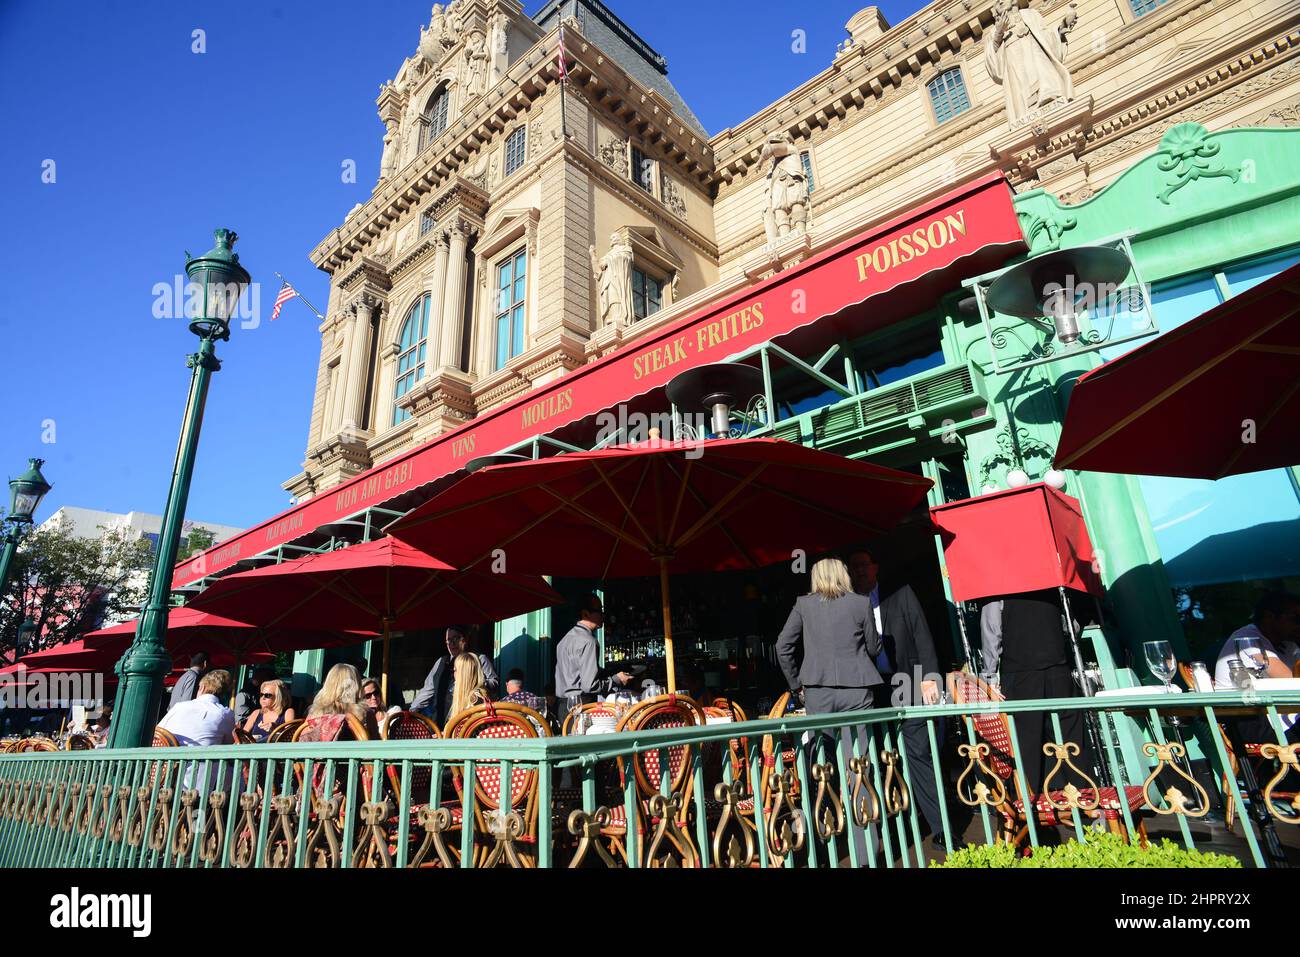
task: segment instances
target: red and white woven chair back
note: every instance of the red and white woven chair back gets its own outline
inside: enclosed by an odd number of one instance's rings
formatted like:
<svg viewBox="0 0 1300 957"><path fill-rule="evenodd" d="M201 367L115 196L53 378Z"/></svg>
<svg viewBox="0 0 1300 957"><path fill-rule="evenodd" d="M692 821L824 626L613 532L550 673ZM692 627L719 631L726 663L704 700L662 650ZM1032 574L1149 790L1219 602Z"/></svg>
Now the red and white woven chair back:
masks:
<svg viewBox="0 0 1300 957"><path fill-rule="evenodd" d="M978 737L990 746L990 762L994 771L1004 780L1010 779L1014 772L1014 750L1011 739L1009 723L1005 714L1000 712L981 712L970 715L970 719ZM980 679L967 673L956 673L949 676L949 685L955 704L989 704L1004 701L1002 695Z"/></svg>
<svg viewBox="0 0 1300 957"><path fill-rule="evenodd" d="M636 731L697 726L703 723L703 714L692 700L684 696L671 694L654 698L641 703L626 713L619 725L618 731ZM649 749L636 755L634 761L635 775L639 787L646 796L661 792L663 783L660 762L660 749ZM662 749L667 756L670 792L678 792L691 772L690 745L674 745Z"/></svg>
<svg viewBox="0 0 1300 957"><path fill-rule="evenodd" d="M526 716L527 709L507 704L486 704L469 709L457 716L448 727L447 736L457 738L530 739L539 737L538 731ZM495 810L503 805L500 766L494 762L476 765L476 800L487 810ZM513 809L524 803L535 784L536 769L514 765L511 770L509 805Z"/></svg>

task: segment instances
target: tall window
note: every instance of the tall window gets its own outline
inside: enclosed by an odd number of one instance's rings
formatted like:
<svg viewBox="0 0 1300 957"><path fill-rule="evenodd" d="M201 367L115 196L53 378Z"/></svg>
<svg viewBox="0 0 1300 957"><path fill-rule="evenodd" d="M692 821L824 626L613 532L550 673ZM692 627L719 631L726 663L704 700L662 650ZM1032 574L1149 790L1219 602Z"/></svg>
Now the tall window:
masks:
<svg viewBox="0 0 1300 957"><path fill-rule="evenodd" d="M526 139L526 126L520 126L511 133L506 141L505 170L505 175L509 176L519 169L523 164L525 159Z"/></svg>
<svg viewBox="0 0 1300 957"><path fill-rule="evenodd" d="M426 293L412 305L403 324L399 342L394 399L398 400L410 391L423 376L426 357L429 315L431 295ZM395 404L392 424L398 424L411 416L409 411Z"/></svg>
<svg viewBox="0 0 1300 957"><path fill-rule="evenodd" d="M526 272L526 250L521 250L497 264L497 298L495 310L495 330L496 334L495 369L503 368L510 359L524 352Z"/></svg>
<svg viewBox="0 0 1300 957"><path fill-rule="evenodd" d="M639 269L633 267L632 274L633 308L634 318L641 319L654 314L662 308L662 283Z"/></svg>
<svg viewBox="0 0 1300 957"><path fill-rule="evenodd" d="M815 188L815 183L812 164L811 155L810 151L803 151L800 155L801 162L807 185L808 193L811 194Z"/></svg>
<svg viewBox="0 0 1300 957"><path fill-rule="evenodd" d="M424 144L421 146L426 146L431 143L443 133L447 127L448 123L450 94L448 87L444 84L435 91L429 102L424 114L426 123Z"/></svg>
<svg viewBox="0 0 1300 957"><path fill-rule="evenodd" d="M638 147L631 146L631 174L633 181L647 192L653 194L653 183L654 161L646 156Z"/></svg>
<svg viewBox="0 0 1300 957"><path fill-rule="evenodd" d="M420 217L419 234L422 237L432 231L435 225L435 220L431 213L427 210L422 212Z"/></svg>
<svg viewBox="0 0 1300 957"><path fill-rule="evenodd" d="M960 68L953 68L943 72L930 81L927 86L937 122L942 123L969 109L971 105L963 80Z"/></svg>
<svg viewBox="0 0 1300 957"><path fill-rule="evenodd" d="M1129 4L1133 14L1136 17L1140 17L1154 10L1167 1L1165 0L1129 0Z"/></svg>

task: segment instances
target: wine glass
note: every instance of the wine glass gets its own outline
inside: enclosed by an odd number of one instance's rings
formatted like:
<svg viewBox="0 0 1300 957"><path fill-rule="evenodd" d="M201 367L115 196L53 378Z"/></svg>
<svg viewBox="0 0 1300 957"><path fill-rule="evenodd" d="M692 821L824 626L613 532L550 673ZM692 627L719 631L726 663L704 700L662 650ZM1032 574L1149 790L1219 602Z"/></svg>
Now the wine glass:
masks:
<svg viewBox="0 0 1300 957"><path fill-rule="evenodd" d="M1148 669L1153 675L1163 682L1166 694L1170 692L1170 683L1177 671L1177 662L1172 647L1169 642L1161 640L1144 642L1143 648Z"/></svg>
<svg viewBox="0 0 1300 957"><path fill-rule="evenodd" d="M1252 680L1251 674L1244 663L1240 658L1230 658L1227 662L1230 682L1236 689L1244 691L1250 687Z"/></svg>
<svg viewBox="0 0 1300 957"><path fill-rule="evenodd" d="M1237 655L1246 669L1257 679L1262 677L1267 673L1268 667L1267 657L1258 638L1246 637L1235 639Z"/></svg>

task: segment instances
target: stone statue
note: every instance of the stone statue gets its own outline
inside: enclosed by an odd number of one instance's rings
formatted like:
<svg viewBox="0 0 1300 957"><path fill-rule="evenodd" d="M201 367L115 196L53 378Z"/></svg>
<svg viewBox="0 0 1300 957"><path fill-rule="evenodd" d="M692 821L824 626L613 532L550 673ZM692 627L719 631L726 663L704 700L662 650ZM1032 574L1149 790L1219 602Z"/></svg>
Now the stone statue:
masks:
<svg viewBox="0 0 1300 957"><path fill-rule="evenodd" d="M808 185L800 157L789 134L783 131L771 135L765 143L760 156L760 165L767 169L765 225L768 244L772 244L792 233L803 234L807 232L810 207Z"/></svg>
<svg viewBox="0 0 1300 957"><path fill-rule="evenodd" d="M1065 63L1067 36L1074 28L1078 17L1076 3L1070 3L1067 13L1054 29L1048 26L1041 14L1030 8L1020 9L1014 0L999 0L994 9L995 22L992 30L985 36L983 53L986 68L993 81L1003 87L1009 123L1014 128L1031 120L1035 112L1071 101L1073 97L1072 81Z"/></svg>
<svg viewBox="0 0 1300 957"><path fill-rule="evenodd" d="M414 57L409 57L404 61L393 82L398 91L409 95L417 85L423 73L424 67L424 59L420 52Z"/></svg>
<svg viewBox="0 0 1300 957"><path fill-rule="evenodd" d="M387 122L387 127L383 142L383 149L380 168L380 180L386 180L396 173L398 165L398 135L397 124L391 120Z"/></svg>
<svg viewBox="0 0 1300 957"><path fill-rule="evenodd" d="M509 51L508 18L499 10L495 10L489 18L487 42L488 48L490 69L489 84L495 84L507 72L509 64Z"/></svg>
<svg viewBox="0 0 1300 957"><path fill-rule="evenodd" d="M482 32L475 30L470 35L466 45L466 92L468 96L477 96L482 94L486 88L488 57L486 38Z"/></svg>
<svg viewBox="0 0 1300 957"><path fill-rule="evenodd" d="M435 65L440 61L442 53L442 38L445 31L445 17L441 4L433 4L431 20L427 27L421 27L421 33L418 48L420 54L430 63Z"/></svg>
<svg viewBox="0 0 1300 957"><path fill-rule="evenodd" d="M602 325L623 325L633 321L632 300L632 276L633 250L626 236L617 231L611 235L610 248L604 257L597 257L595 246L588 246L598 290L598 310Z"/></svg>

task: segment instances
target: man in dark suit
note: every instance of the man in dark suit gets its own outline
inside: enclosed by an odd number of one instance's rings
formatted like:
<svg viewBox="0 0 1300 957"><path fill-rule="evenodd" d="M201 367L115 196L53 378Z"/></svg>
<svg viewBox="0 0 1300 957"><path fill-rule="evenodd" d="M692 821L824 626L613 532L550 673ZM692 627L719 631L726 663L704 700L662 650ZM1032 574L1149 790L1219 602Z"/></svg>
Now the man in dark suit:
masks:
<svg viewBox="0 0 1300 957"><path fill-rule="evenodd" d="M880 567L870 551L861 548L849 555L849 567L855 591L870 597L882 639L883 649L877 664L885 683L877 700L890 706L911 706L939 703L940 667L933 639L923 610L912 588L905 584L882 587L879 581ZM939 800L939 788L934 774L927 720L904 720L901 729L907 756L911 788L937 844L942 845L943 826ZM941 747L945 731L943 719L934 719L935 740Z"/></svg>
<svg viewBox="0 0 1300 957"><path fill-rule="evenodd" d="M438 658L408 709L433 717L440 727L445 726L452 699L452 688L454 676L454 661L458 655L469 651L473 626L456 625L447 627L445 634L447 654ZM495 695L499 686L499 678L490 658L482 654L477 654L488 693Z"/></svg>

